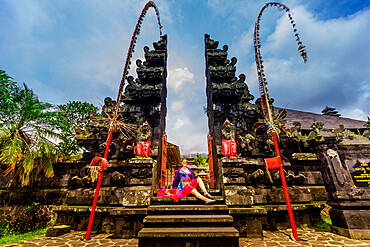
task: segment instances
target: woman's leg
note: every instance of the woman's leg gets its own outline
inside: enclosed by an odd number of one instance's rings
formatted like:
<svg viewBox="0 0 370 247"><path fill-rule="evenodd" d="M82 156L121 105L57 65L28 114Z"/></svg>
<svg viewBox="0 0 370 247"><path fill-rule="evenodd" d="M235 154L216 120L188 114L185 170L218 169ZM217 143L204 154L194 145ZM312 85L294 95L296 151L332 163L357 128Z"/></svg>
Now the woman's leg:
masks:
<svg viewBox="0 0 370 247"><path fill-rule="evenodd" d="M197 182L201 190L205 193L207 193L207 191L205 187L204 183L201 178L198 177L197 180Z"/></svg>
<svg viewBox="0 0 370 247"><path fill-rule="evenodd" d="M204 183L201 178L198 177L197 180L197 182L200 188L203 192L205 196L209 196L207 197L213 198L207 191L205 187Z"/></svg>
<svg viewBox="0 0 370 247"><path fill-rule="evenodd" d="M215 200L212 200L208 198L207 198L202 195L195 189L194 189L189 193L191 193L197 197L197 198L202 200L206 202L212 202Z"/></svg>

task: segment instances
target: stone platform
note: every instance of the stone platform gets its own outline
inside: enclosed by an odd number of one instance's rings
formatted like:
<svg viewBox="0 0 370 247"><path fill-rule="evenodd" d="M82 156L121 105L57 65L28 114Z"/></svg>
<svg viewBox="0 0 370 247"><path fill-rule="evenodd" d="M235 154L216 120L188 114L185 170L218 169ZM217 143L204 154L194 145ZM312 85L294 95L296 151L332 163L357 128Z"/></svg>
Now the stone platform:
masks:
<svg viewBox="0 0 370 247"><path fill-rule="evenodd" d="M337 235L332 233L316 231L309 228L304 230L298 230L298 235L302 240L298 242L292 240L292 234L290 230L272 231L263 231L263 240L257 239L239 238L239 246L258 247L281 246L281 247L296 246L321 247L366 247L370 246L370 240L355 240L345 237ZM5 245L7 247L21 247L52 246L73 247L77 246L84 247L91 247L95 246L100 247L107 246L125 246L138 247L138 239L114 239L110 234L92 234L90 241L83 241L86 231L73 231L69 233L58 237L47 237L43 236L17 243Z"/></svg>
<svg viewBox="0 0 370 247"><path fill-rule="evenodd" d="M160 246L165 247L201 246L205 247L222 246L238 247L238 243L239 233L237 229L233 227L233 217L229 215L228 207L223 204L219 204L203 205L196 204L194 205L179 205L165 204L163 202L159 205L152 205L148 207L148 214L144 219L144 228L139 231L138 235L140 247Z"/></svg>

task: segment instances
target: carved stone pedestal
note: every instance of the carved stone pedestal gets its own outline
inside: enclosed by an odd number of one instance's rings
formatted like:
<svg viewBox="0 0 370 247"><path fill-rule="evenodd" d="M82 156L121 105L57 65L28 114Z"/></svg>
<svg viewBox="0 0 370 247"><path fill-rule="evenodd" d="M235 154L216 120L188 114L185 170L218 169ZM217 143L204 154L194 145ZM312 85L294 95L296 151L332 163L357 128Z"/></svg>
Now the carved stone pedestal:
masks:
<svg viewBox="0 0 370 247"><path fill-rule="evenodd" d="M348 142L335 145L322 145L318 147L318 157L321 163L323 176L329 196L329 200L328 204L332 207L330 214L333 225L333 232L355 239L370 239L370 143L360 143Z"/></svg>

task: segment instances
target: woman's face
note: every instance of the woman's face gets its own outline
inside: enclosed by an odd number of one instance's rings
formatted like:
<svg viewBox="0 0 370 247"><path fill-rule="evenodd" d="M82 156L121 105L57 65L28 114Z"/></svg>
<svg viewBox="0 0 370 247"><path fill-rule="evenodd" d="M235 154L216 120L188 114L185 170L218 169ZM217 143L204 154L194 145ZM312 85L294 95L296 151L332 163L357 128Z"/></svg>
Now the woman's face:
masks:
<svg viewBox="0 0 370 247"><path fill-rule="evenodd" d="M185 167L187 166L187 160L185 158L182 162L182 166Z"/></svg>

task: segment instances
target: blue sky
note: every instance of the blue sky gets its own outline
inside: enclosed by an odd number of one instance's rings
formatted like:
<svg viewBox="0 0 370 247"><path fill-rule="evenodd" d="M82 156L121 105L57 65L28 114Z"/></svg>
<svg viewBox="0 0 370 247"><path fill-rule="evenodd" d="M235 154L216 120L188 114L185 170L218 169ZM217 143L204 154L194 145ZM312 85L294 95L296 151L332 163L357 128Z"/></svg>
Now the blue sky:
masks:
<svg viewBox="0 0 370 247"><path fill-rule="evenodd" d="M130 39L139 14L146 1L113 0L50 1L42 0L0 0L0 69L4 70L18 82L25 82L43 101L60 104L73 100L88 101L100 107L106 96L116 97ZM265 10L261 22L261 52L264 58L269 91L277 106L318 113L327 106L335 107L343 117L366 120L370 113L370 31L370 0L319 0L315 1L287 0L282 2L292 10L299 34L308 51L309 61L305 65L299 56L291 27L285 14L272 8ZM248 87L253 95L258 99L258 90L253 48L253 29L258 13L266 2L254 0L222 0L205 1L197 0L155 1L160 11L164 31L168 36L168 99L167 132L169 141L180 146L182 154L206 151L207 119L202 107L206 105L205 88L204 33L208 33L214 39L229 46L229 57L238 57L237 72L246 74ZM133 61L143 57L143 47L159 39L159 35L154 10L150 9L143 23ZM136 76L134 62L130 74Z"/></svg>

